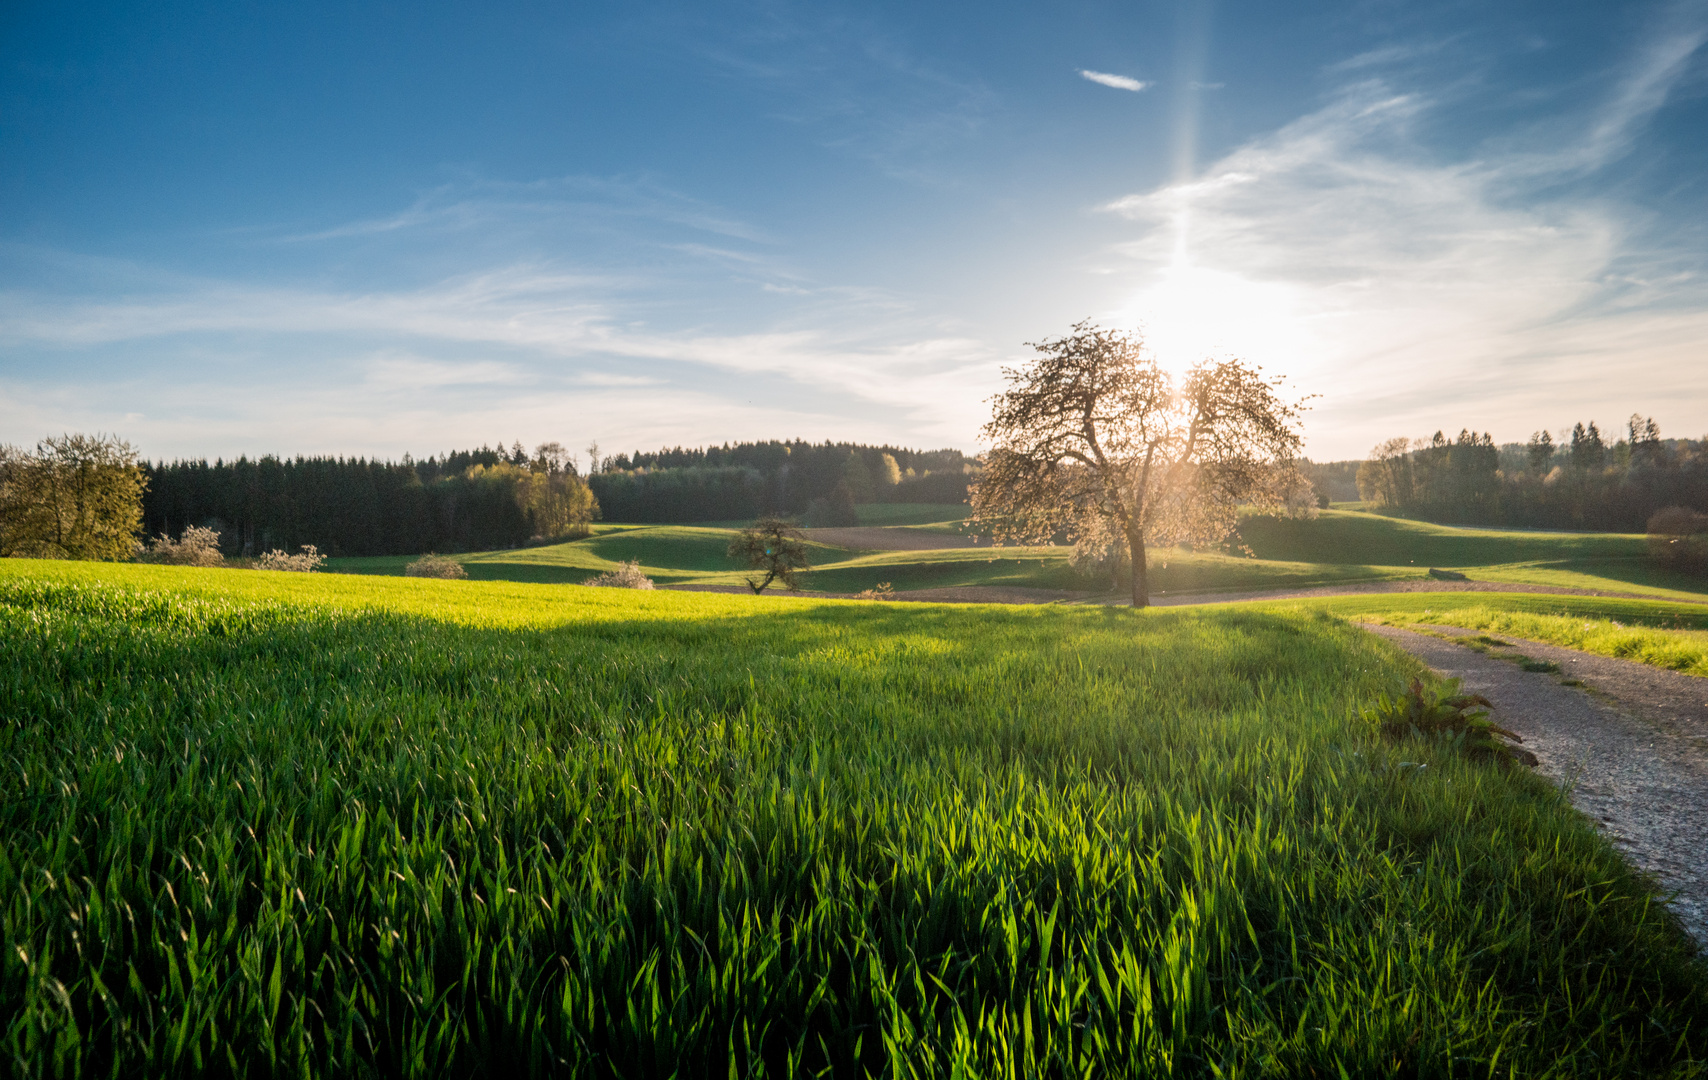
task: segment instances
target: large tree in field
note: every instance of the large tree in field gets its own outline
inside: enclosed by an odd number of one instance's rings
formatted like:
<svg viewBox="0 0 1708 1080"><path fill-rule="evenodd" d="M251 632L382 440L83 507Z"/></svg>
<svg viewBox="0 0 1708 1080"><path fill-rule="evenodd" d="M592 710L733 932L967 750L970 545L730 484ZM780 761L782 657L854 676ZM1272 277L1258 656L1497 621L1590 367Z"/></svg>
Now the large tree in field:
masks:
<svg viewBox="0 0 1708 1080"><path fill-rule="evenodd" d="M1280 506L1305 483L1292 464L1302 444L1297 428L1302 404L1285 401L1257 369L1236 360L1204 361L1176 382L1136 336L1081 322L1067 336L1034 344L1039 357L1020 369L1003 369L1011 387L995 398L993 416L981 434L992 445L983 474L972 494L973 519L998 542L1040 543L1061 535L1075 542L1110 537L1124 546L1131 560L1133 606L1148 605L1146 546L1221 540L1235 529L1239 505Z"/></svg>

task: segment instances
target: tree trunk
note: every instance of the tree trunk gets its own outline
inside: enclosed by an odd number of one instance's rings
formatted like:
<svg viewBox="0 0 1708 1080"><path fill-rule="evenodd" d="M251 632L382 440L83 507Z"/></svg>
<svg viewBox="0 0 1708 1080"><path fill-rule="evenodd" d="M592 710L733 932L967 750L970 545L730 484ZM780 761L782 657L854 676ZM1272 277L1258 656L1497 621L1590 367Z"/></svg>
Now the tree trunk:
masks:
<svg viewBox="0 0 1708 1080"><path fill-rule="evenodd" d="M1136 529L1128 530L1128 536L1132 567L1132 606L1136 608L1148 607L1148 570L1145 544L1142 532Z"/></svg>

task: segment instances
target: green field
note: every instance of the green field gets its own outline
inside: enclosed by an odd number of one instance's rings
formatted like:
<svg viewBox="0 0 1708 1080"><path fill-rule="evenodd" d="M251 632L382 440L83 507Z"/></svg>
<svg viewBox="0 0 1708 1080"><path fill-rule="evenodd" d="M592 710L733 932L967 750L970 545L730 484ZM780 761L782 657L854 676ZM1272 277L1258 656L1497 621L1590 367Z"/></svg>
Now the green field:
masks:
<svg viewBox="0 0 1708 1080"><path fill-rule="evenodd" d="M0 563L0 709L3 713L0 1011L13 1074L588 1075L1158 1076L1701 1076L1708 1046L1708 971L1642 882L1555 789L1527 773L1465 763L1449 745L1378 742L1355 711L1417 669L1408 658L1329 614L1276 606L1157 610L763 601L735 596L6 560Z"/></svg>
<svg viewBox="0 0 1708 1080"><path fill-rule="evenodd" d="M1636 535L1511 532L1451 528L1358 512L1330 510L1311 521L1247 516L1241 520L1241 539L1255 557L1212 550L1163 549L1151 552L1151 588L1155 595L1293 588L1422 578L1430 567L1457 569L1479 580L1636 593L1671 599L1708 599L1708 581L1659 570L1647 557L1645 538ZM588 539L546 546L457 556L473 579L576 584L627 559L638 559L646 573L658 583L739 586L746 572L723 554L737 522L713 526L598 525ZM1072 571L1064 547L945 548L934 550L859 552L815 543L812 547L813 568L800 576L804 590L854 593L887 581L900 591L965 586L1014 586L1087 594L1106 592L1108 579L1089 579ZM880 504L860 507L864 525L922 532L957 533L965 506ZM410 558L333 559L327 568L336 572L400 574Z"/></svg>
<svg viewBox="0 0 1708 1080"><path fill-rule="evenodd" d="M1708 605L1618 598L1467 592L1315 598L1302 602L1271 602L1268 609L1325 611L1343 617L1396 625L1448 625L1539 641L1701 676L1708 676Z"/></svg>

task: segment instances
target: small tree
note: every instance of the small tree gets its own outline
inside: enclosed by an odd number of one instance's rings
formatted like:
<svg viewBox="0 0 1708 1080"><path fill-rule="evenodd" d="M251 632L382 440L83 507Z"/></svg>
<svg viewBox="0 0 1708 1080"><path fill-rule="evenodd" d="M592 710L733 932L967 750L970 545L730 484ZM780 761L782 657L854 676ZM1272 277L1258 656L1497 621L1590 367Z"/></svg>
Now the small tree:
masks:
<svg viewBox="0 0 1708 1080"><path fill-rule="evenodd" d="M1146 545L1219 540L1233 532L1241 503L1277 508L1298 484L1293 460L1302 444L1296 428L1302 404L1286 403L1256 369L1236 360L1207 361L1190 370L1178 388L1137 337L1082 322L1068 336L1032 345L1040 357L1021 369L1004 369L1011 388L995 398L993 416L981 434L993 444L984 473L972 491L973 518L999 542L1044 542L1061 535L1070 540L1113 530L1125 543L1132 568L1132 601L1137 608L1148 605Z"/></svg>
<svg viewBox="0 0 1708 1080"><path fill-rule="evenodd" d="M780 580L789 590L798 590L796 571L810 568L803 533L787 520L768 515L760 518L750 527L741 531L732 539L728 549L728 556L742 561L751 568L765 572L763 579L751 576L745 580L756 596L775 580Z"/></svg>
<svg viewBox="0 0 1708 1080"><path fill-rule="evenodd" d="M0 446L0 556L115 560L132 558L138 548L142 495L147 482L133 447L115 436L65 435L41 440L33 453Z"/></svg>

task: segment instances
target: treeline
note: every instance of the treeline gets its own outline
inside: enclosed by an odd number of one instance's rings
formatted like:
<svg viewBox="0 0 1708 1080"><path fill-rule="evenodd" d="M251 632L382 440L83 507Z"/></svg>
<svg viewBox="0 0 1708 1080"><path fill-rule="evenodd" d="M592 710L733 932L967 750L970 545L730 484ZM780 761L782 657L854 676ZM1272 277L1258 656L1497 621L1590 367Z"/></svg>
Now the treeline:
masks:
<svg viewBox="0 0 1708 1080"><path fill-rule="evenodd" d="M817 444L796 440L730 444L722 446L621 454L597 461L588 479L607 520L658 523L748 519L767 513L803 516L807 524L851 524L849 506L872 502L963 503L978 463L955 450L917 451L895 447L829 442Z"/></svg>
<svg viewBox="0 0 1708 1080"><path fill-rule="evenodd" d="M1535 433L1528 442L1497 446L1490 435L1463 429L1455 440L1438 431L1430 441L1395 438L1378 445L1357 472L1360 497L1371 507L1438 522L1626 532L1643 532L1654 515L1672 506L1708 510L1708 440L1662 439L1654 420L1632 415L1623 437L1609 444L1595 422L1577 424L1557 442L1546 430Z"/></svg>
<svg viewBox="0 0 1708 1080"><path fill-rule="evenodd" d="M530 456L517 442L508 452L502 445L401 462L329 457L241 457L234 461L183 460L144 466L143 527L148 534L177 536L189 525L218 529L225 555L247 556L275 548L293 550L307 544L334 556L396 555L514 548L535 540L584 535L588 523L598 515L598 503L569 454L557 443L542 444Z"/></svg>

